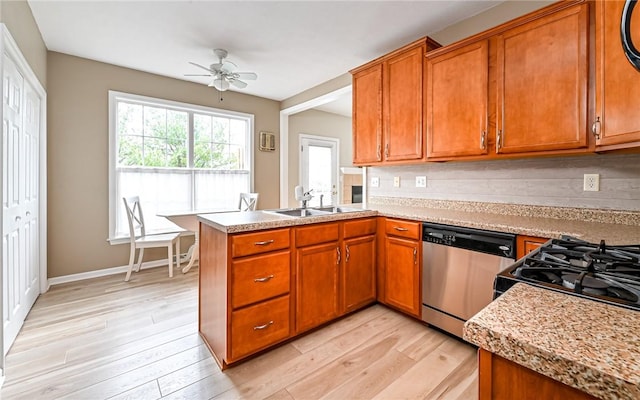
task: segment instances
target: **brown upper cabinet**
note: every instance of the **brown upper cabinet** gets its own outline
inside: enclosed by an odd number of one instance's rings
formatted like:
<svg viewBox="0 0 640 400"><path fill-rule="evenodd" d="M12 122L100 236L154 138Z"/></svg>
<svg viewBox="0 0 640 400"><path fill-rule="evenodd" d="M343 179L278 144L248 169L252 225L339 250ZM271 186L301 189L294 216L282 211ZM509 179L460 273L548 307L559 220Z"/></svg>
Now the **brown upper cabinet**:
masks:
<svg viewBox="0 0 640 400"><path fill-rule="evenodd" d="M488 128L488 40L482 40L433 56L427 56L425 72L426 95L425 102L425 115L427 131L427 159L466 156L478 156L487 154L488 144L487 140Z"/></svg>
<svg viewBox="0 0 640 400"><path fill-rule="evenodd" d="M577 0L557 3L461 41L428 53L425 59L425 117L428 160L447 160L465 158L493 158L545 154L563 154L593 151L588 128L589 3Z"/></svg>
<svg viewBox="0 0 640 400"><path fill-rule="evenodd" d="M496 39L497 65L496 78L497 114L496 153L521 153L586 148L588 144L587 123L589 4L581 4L548 14L498 35Z"/></svg>
<svg viewBox="0 0 640 400"><path fill-rule="evenodd" d="M640 147L640 118L638 118L638 104L640 104L640 71L634 67L626 57L621 42L621 24L624 5L625 1L615 1L597 1L596 6L596 110L592 128L595 136L598 150L611 150L635 147ZM640 9L636 9L631 18L631 38L636 48L640 48L640 29L636 28L640 25Z"/></svg>
<svg viewBox="0 0 640 400"><path fill-rule="evenodd" d="M351 71L353 78L353 160L355 165L366 165L425 160L422 111L423 107L423 60L425 52L440 46L428 38L423 38L389 54Z"/></svg>

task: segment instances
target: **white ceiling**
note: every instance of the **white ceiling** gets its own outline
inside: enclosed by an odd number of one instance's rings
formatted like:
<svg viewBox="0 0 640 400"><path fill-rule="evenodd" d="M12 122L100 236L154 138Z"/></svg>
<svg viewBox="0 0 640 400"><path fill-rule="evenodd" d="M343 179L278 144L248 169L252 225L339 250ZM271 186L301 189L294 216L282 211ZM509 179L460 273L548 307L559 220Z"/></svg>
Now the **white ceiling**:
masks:
<svg viewBox="0 0 640 400"><path fill-rule="evenodd" d="M197 74L202 71L187 62L192 61L206 66L217 61L212 52L213 47L228 49L230 60L236 63L241 71L255 71L259 76L240 92L280 101L341 75L354 68L418 38L441 30L447 26L499 4L496 0L470 1L222 1L82 1L28 0L48 50L50 50L175 78L208 84L209 77L184 77L189 73ZM342 105L350 104L350 93Z"/></svg>

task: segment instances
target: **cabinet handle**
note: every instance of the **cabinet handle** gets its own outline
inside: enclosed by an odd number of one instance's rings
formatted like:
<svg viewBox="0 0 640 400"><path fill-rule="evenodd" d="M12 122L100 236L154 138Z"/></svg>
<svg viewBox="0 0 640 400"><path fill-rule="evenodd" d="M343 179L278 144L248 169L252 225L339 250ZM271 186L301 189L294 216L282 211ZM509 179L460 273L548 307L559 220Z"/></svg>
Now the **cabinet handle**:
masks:
<svg viewBox="0 0 640 400"><path fill-rule="evenodd" d="M502 130L498 130L497 134L496 147L496 151L498 151L502 146L501 142L502 140Z"/></svg>
<svg viewBox="0 0 640 400"><path fill-rule="evenodd" d="M254 245L261 246L269 245L270 244L274 243L274 240L266 240L268 241L264 241L254 242Z"/></svg>
<svg viewBox="0 0 640 400"><path fill-rule="evenodd" d="M341 255L340 248L338 247L336 248L337 254L337 264L339 264L341 260Z"/></svg>
<svg viewBox="0 0 640 400"><path fill-rule="evenodd" d="M267 328L275 322L272 320L267 323L262 325L254 326L253 329L255 331L259 330L263 330Z"/></svg>
<svg viewBox="0 0 640 400"><path fill-rule="evenodd" d="M378 144L377 149L377 160L380 161L381 161L381 144Z"/></svg>
<svg viewBox="0 0 640 400"><path fill-rule="evenodd" d="M265 277L260 278L256 278L255 277L254 282L259 283L263 282L267 282L275 277L274 276L273 274Z"/></svg>
<svg viewBox="0 0 640 400"><path fill-rule="evenodd" d="M348 245L346 245L346 251L345 258L345 262L348 263L350 258L350 249Z"/></svg>
<svg viewBox="0 0 640 400"><path fill-rule="evenodd" d="M486 131L482 131L481 134L481 139L480 143L481 143L480 147L482 150L486 149Z"/></svg>
<svg viewBox="0 0 640 400"><path fill-rule="evenodd" d="M405 232L408 231L408 228L398 227L394 227L394 229L401 232Z"/></svg>
<svg viewBox="0 0 640 400"><path fill-rule="evenodd" d="M388 158L389 156L389 146L388 142L385 146L385 158Z"/></svg>
<svg viewBox="0 0 640 400"><path fill-rule="evenodd" d="M413 252L414 265L417 265L417 248L414 247Z"/></svg>
<svg viewBox="0 0 640 400"><path fill-rule="evenodd" d="M600 117L598 116L592 126L592 132L595 138L598 140L600 139L601 128L601 124Z"/></svg>

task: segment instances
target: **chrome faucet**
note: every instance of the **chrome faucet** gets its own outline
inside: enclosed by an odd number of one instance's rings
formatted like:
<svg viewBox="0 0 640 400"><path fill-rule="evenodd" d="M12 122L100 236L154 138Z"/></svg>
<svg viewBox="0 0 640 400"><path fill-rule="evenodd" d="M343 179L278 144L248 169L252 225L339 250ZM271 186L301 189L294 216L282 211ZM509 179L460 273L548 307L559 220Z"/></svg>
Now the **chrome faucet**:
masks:
<svg viewBox="0 0 640 400"><path fill-rule="evenodd" d="M308 190L310 191L304 192L303 186L296 186L295 189L295 199L301 202L301 208L306 209L307 207L308 201L312 199L314 195L310 195L313 190L313 189Z"/></svg>
<svg viewBox="0 0 640 400"><path fill-rule="evenodd" d="M324 207L323 206L323 200L324 194L320 194L320 208Z"/></svg>

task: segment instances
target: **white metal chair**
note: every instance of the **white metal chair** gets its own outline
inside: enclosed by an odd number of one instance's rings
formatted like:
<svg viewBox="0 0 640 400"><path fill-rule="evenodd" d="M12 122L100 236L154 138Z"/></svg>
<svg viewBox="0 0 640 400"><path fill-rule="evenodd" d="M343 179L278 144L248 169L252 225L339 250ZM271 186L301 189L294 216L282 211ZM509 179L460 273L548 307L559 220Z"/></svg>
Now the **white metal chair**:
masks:
<svg viewBox="0 0 640 400"><path fill-rule="evenodd" d="M128 271L124 281L129 281L134 266L135 254L136 249L139 249L138 261L134 270L138 272L141 265L145 248L153 248L166 247L168 252L168 258L169 276L173 278L173 250L174 244L176 249L176 266L179 266L180 242L180 233L154 234L146 235L144 220L139 197L135 196L132 197L123 197L128 220L131 245Z"/></svg>
<svg viewBox="0 0 640 400"><path fill-rule="evenodd" d="M259 195L259 193L240 193L239 206L240 211L252 211L256 210L257 203Z"/></svg>

